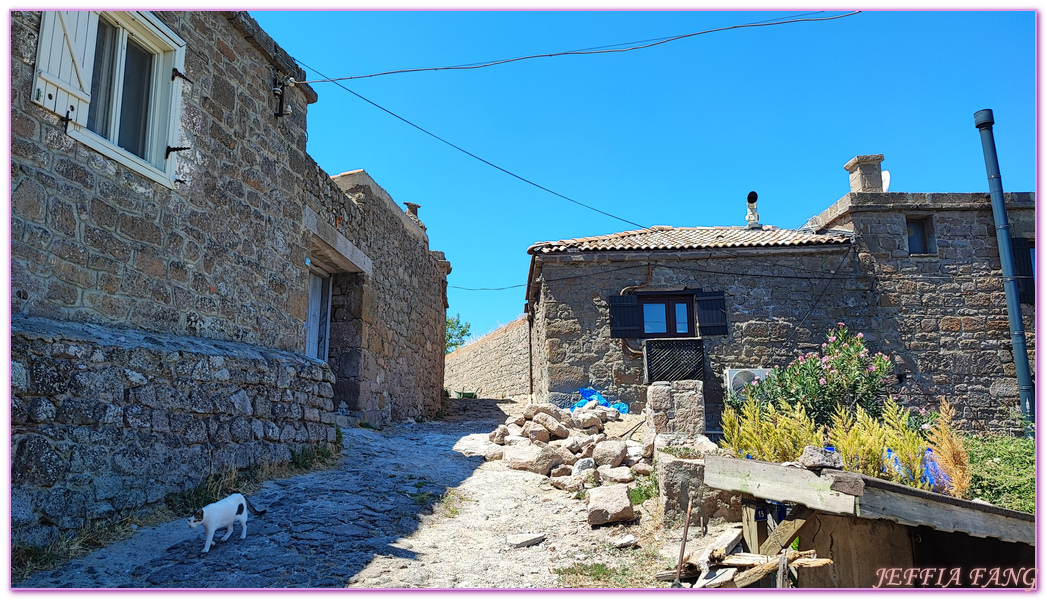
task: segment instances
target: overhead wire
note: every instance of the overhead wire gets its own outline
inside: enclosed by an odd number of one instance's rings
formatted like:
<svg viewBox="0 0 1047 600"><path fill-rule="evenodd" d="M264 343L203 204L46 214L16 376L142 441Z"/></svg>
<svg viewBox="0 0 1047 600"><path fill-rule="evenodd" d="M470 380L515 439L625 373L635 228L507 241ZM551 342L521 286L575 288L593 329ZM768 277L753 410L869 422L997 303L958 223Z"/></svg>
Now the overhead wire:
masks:
<svg viewBox="0 0 1047 600"><path fill-rule="evenodd" d="M443 138L366 98L337 81L331 80L338 86L360 99L408 125L445 144L491 167L523 182L560 198L609 217L643 229L648 229L649 227L618 216L576 200L554 191L491 162ZM306 68L324 77L324 74L300 61L295 59L297 63Z"/></svg>
<svg viewBox="0 0 1047 600"><path fill-rule="evenodd" d="M653 47L671 42L696 36L738 29L757 27L765 27L803 22L814 22L834 20L858 14L862 11L854 11L840 15L814 18L798 18L787 20L770 20L716 28L674 36L623 48L609 47L598 47L594 49L567 51L524 56L481 63L439 67L430 67L392 70L363 75L329 78L325 75L316 71L323 79L305 81L300 83L327 83L376 77L395 74L434 71L459 70L472 70L539 58L549 58L561 56L571 56L629 52Z"/></svg>

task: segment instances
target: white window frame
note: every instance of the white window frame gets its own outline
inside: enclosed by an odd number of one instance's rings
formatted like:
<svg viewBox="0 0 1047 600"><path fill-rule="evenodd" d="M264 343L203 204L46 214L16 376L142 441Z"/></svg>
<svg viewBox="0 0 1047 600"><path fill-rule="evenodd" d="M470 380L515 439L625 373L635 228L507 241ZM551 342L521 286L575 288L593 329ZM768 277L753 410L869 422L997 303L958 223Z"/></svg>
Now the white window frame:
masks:
<svg viewBox="0 0 1047 600"><path fill-rule="evenodd" d="M166 147L178 146L182 89L182 80L171 76L175 69L183 71L186 44L178 35L147 11L45 11L42 20L37 59L37 75L33 101L66 118L68 108L76 112L67 124L67 132L69 136L139 174L174 189L176 152L167 156ZM127 36L133 36L135 41L154 55L150 97L146 160L122 148L113 141L88 129L87 124L98 22L103 17L120 30L120 48L125 47ZM70 52L77 57L70 61L71 67L56 66L46 73L49 57L61 52ZM50 98L56 86L60 97L58 101ZM119 89L113 92L119 101Z"/></svg>

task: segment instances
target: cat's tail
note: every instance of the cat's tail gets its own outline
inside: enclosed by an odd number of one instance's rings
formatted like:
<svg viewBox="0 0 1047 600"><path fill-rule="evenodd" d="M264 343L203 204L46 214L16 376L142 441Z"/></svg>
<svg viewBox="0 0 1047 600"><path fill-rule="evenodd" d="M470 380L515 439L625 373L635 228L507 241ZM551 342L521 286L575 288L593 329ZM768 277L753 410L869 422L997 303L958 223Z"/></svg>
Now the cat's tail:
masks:
<svg viewBox="0 0 1047 600"><path fill-rule="evenodd" d="M250 513L256 516L261 516L265 514L267 510L262 510L260 511L255 508L246 497L244 497L245 503Z"/></svg>

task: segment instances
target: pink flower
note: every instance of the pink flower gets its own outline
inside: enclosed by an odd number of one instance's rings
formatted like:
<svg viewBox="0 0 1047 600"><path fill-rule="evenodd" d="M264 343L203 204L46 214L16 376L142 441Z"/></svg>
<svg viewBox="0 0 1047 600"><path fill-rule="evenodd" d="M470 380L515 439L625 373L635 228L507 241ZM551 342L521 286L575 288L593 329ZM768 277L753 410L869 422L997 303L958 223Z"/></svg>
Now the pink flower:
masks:
<svg viewBox="0 0 1047 600"><path fill-rule="evenodd" d="M838 322L837 325L842 328L843 327L846 325L842 322Z"/></svg>
<svg viewBox="0 0 1047 600"><path fill-rule="evenodd" d="M855 336L860 339L863 338L864 338L864 334L861 332L860 332Z"/></svg>
<svg viewBox="0 0 1047 600"><path fill-rule="evenodd" d="M819 383L824 386L827 382L825 378L824 377L819 379Z"/></svg>
<svg viewBox="0 0 1047 600"><path fill-rule="evenodd" d="M868 371L870 372L874 372L875 370L875 366L873 365L869 365L868 367Z"/></svg>
<svg viewBox="0 0 1047 600"><path fill-rule="evenodd" d="M832 359L828 356L823 356L825 357L822 357L821 361L823 364L827 363Z"/></svg>
<svg viewBox="0 0 1047 600"><path fill-rule="evenodd" d="M921 416L926 415L926 409L921 407L920 409L919 407L919 412Z"/></svg>
<svg viewBox="0 0 1047 600"><path fill-rule="evenodd" d="M826 348L827 346L826 342L825 344L824 342L822 345L822 348Z"/></svg>
<svg viewBox="0 0 1047 600"><path fill-rule="evenodd" d="M829 342L834 342L836 341L836 337L835 336L831 336L828 338Z"/></svg>

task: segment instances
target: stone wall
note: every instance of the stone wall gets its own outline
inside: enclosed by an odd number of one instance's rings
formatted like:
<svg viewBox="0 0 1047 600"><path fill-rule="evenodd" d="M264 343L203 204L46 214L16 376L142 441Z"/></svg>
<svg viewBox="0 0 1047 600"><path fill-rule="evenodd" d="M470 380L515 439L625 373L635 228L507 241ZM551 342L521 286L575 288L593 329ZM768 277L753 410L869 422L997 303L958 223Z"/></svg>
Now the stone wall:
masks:
<svg viewBox="0 0 1047 600"><path fill-rule="evenodd" d="M655 382L648 387L645 414L645 436L649 435L651 439L658 434L672 434L686 436L700 435L706 433L705 412L705 404L703 394L703 382L695 380L679 380L671 382Z"/></svg>
<svg viewBox="0 0 1047 600"><path fill-rule="evenodd" d="M995 227L987 194L850 193L825 212L816 223L820 228L837 227L852 228L857 233L855 247L862 269L875 277L876 313L871 326L881 337L880 349L895 358L897 374L905 379L893 392L917 406L937 406L940 397L959 404L959 418L965 427L976 430L1000 430L1013 428L1018 392ZM1008 194L1006 200L1012 237L1035 238L1034 197L1032 193ZM932 255L910 255L907 247L906 215L931 219ZM1021 304L1030 363L1035 364L1034 306Z"/></svg>
<svg viewBox="0 0 1047 600"><path fill-rule="evenodd" d="M415 204L408 215L363 171L346 172L333 181L306 153L306 115L317 94L307 85L288 86L284 93L295 111L277 118L274 77L306 78L294 61L244 12L199 11L153 13L186 42L178 138L174 187L154 181L68 136L58 116L31 102L41 13L12 11L11 312L16 323L33 323L23 342L13 370L26 375L21 389L15 381L14 447L23 455L14 487L25 527L33 520L51 528L58 495L77 498L76 520L130 507L207 476L209 472L265 456L287 456L288 444L329 439L335 423L367 422L380 427L397 420L430 418L440 407L448 261L432 250ZM321 268L332 276L329 353L326 365L298 353L306 352L310 268ZM118 447L131 441L143 449L162 435L164 448L179 448L189 434L192 447L120 467ZM122 488L137 490L132 501L114 501L88 483L110 467ZM186 459L187 468L151 484L148 467L162 460ZM106 457L86 468L77 457L80 448L99 445ZM146 361L130 375L120 369L121 362ZM157 407L137 398L156 389ZM38 469L63 474L59 480L35 474ZM71 344L86 350L82 356L63 349ZM160 410L178 416L165 425ZM291 380L273 379L289 367Z"/></svg>
<svg viewBox="0 0 1047 600"><path fill-rule="evenodd" d="M811 222L817 229L850 228L856 233L853 248L805 248L719 249L706 251L588 252L540 255L542 278L534 320L535 400L565 405L577 399L577 388L591 386L613 401L626 401L635 412L647 399L639 341L629 340L634 352L609 333L608 297L631 285L648 292L698 288L725 293L729 335L704 338L706 407L722 403L725 367L772 367L789 363L799 353L818 350L826 332L842 321L853 332L863 332L870 351L891 354L902 382L889 388L891 394L910 406L936 408L942 398L957 405L959 425L970 430L1014 430L1018 397L995 230L986 194L911 194L907 193L851 193ZM906 214L932 218L935 254L910 256L907 249ZM1034 195L1007 194L1012 236L1034 238ZM1034 359L1034 307L1022 305L1031 363Z"/></svg>
<svg viewBox="0 0 1047 600"><path fill-rule="evenodd" d="M587 257L543 255L542 273L545 278L536 307L534 339L535 348L535 400L564 404L578 400L578 388L593 387L609 400L629 403L632 413L644 408L647 392L642 355L623 347L623 339L611 338L607 298L626 287L644 285L651 264L651 281L641 290L649 292L700 288L706 291L724 291L729 325L727 336L706 337L703 342L705 356L703 392L711 420L719 421L715 406L723 401L723 370L728 367L766 367L787 364L797 352L814 350L838 321L845 321L854 331L864 331L874 351L880 341L867 331L877 302L869 280L858 271L858 260L845 249L739 249L710 252L590 253ZM828 276L844 262L839 278L827 286ZM798 329L794 326L809 309L811 313ZM629 340L629 348L640 351L638 340Z"/></svg>
<svg viewBox="0 0 1047 600"><path fill-rule="evenodd" d="M333 401L334 375L325 363L288 352L228 342L15 316L12 325L11 470L13 539L35 545L47 544L59 530L81 527L90 519L113 517L161 500L165 495L192 487L212 473L289 460L291 450L336 440L336 423L347 425L346 416L337 414Z"/></svg>
<svg viewBox="0 0 1047 600"><path fill-rule="evenodd" d="M448 354L445 358L445 369L444 388L452 393L459 391L476 392L481 398L510 398L527 397L529 393L529 329L526 317L521 317Z"/></svg>

